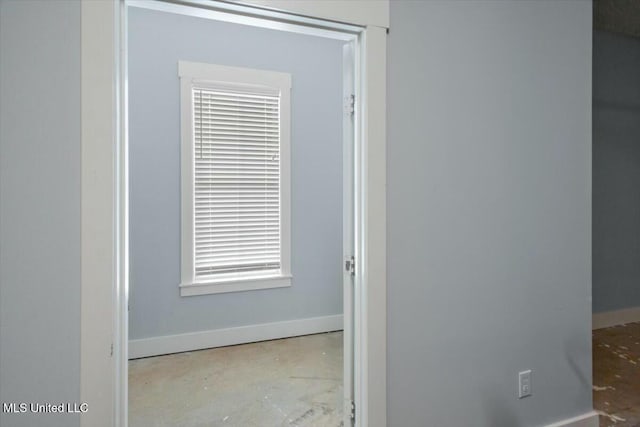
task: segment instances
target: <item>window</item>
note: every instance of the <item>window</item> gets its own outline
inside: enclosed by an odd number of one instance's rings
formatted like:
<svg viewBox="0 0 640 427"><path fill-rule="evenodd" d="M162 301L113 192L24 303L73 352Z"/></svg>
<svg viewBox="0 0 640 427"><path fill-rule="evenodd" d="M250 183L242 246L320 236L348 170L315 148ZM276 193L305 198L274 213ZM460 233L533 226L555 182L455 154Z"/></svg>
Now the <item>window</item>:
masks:
<svg viewBox="0 0 640 427"><path fill-rule="evenodd" d="M182 271L181 296L290 286L290 206L289 137L291 76L285 73L179 61L179 76L181 81L182 175Z"/></svg>

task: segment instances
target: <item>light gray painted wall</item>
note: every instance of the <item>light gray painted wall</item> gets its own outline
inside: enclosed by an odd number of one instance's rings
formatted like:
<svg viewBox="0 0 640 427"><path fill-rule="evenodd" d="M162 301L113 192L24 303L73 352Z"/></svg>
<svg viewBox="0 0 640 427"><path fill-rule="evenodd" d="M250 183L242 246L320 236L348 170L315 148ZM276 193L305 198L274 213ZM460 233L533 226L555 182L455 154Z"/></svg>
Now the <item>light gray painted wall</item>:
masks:
<svg viewBox="0 0 640 427"><path fill-rule="evenodd" d="M568 1L431 1L421 2L391 1L391 30L389 36L388 179L388 426L511 427L540 425L591 411L591 2ZM533 397L517 399L517 372L533 369Z"/></svg>
<svg viewBox="0 0 640 427"><path fill-rule="evenodd" d="M392 30L389 36L389 249L389 426L533 426L590 409L590 180L590 2L431 2L391 2ZM79 387L79 5L74 2L0 2L0 400L76 400ZM1 417L0 424L15 426L74 426L78 422L64 417ZM517 370L534 368L534 397L519 401L515 398ZM33 268L21 254L30 250L40 265ZM20 77L32 86L14 87L8 83ZM40 104L29 102L29 97L44 93ZM45 69L54 85L40 79ZM39 112L39 124L30 119Z"/></svg>
<svg viewBox="0 0 640 427"><path fill-rule="evenodd" d="M2 1L0 5L0 402L24 402L47 403L79 402L80 311L80 3L73 1ZM65 427L80 425L78 415L4 414L0 409L0 425L10 427L28 426Z"/></svg>
<svg viewBox="0 0 640 427"><path fill-rule="evenodd" d="M640 39L595 30L593 42L593 311L598 312L640 306Z"/></svg>
<svg viewBox="0 0 640 427"><path fill-rule="evenodd" d="M131 285L130 338L134 339L237 326L338 314L342 313L342 53L341 42L325 39L134 8L129 14L130 164L130 235ZM189 297L179 297L180 264L180 145L178 60L184 60L281 71L292 73L292 264L293 286L289 288Z"/></svg>

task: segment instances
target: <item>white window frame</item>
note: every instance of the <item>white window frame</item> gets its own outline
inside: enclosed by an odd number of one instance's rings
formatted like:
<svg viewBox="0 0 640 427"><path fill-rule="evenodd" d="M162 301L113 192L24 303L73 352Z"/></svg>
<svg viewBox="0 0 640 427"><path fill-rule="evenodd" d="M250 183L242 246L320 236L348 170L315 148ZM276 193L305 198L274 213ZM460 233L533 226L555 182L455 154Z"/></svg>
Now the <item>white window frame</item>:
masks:
<svg viewBox="0 0 640 427"><path fill-rule="evenodd" d="M178 69L181 91L181 195L182 200L181 229L181 271L180 296L187 296L286 287L292 285L291 266L291 218L290 197L291 181L290 177L291 103L291 75L287 73L186 61L179 61ZM193 87L204 87L219 88L225 86L230 88L241 87L278 93L280 100L280 261L280 269L274 273L265 274L258 272L247 277L224 278L208 280L204 282L198 281L195 276L194 259L195 246L194 237L194 214L193 195L195 190L194 165L193 91Z"/></svg>

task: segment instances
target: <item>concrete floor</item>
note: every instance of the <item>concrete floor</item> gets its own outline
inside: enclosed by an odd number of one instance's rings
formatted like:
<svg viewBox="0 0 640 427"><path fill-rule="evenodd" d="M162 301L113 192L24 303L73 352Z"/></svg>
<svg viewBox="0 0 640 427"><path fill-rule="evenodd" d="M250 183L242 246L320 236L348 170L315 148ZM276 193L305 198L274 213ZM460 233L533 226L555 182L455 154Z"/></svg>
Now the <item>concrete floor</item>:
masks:
<svg viewBox="0 0 640 427"><path fill-rule="evenodd" d="M594 407L600 414L600 427L612 426L619 427L640 427L640 323L630 323L630 324L597 330L593 331L593 401Z"/></svg>
<svg viewBox="0 0 640 427"><path fill-rule="evenodd" d="M337 427L342 425L343 354L342 331L307 336L133 360L129 362L129 427L196 427L213 426L236 427L275 427L292 426Z"/></svg>

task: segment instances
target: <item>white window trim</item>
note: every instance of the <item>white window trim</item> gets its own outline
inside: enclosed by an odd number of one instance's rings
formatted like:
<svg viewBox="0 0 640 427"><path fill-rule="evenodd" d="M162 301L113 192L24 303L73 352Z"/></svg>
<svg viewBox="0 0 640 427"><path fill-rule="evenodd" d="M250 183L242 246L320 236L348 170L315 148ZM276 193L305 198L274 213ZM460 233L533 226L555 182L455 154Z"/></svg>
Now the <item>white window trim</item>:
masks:
<svg viewBox="0 0 640 427"><path fill-rule="evenodd" d="M271 71L184 61L178 61L178 74L180 78L181 92L181 195L182 202L181 221L181 282L179 286L181 296L188 296L287 287L292 285L291 266L291 219L290 196L291 187L290 168L290 145L291 75L286 73ZM195 281L194 262L194 214L193 210L194 170L193 147L194 143L192 107L193 103L192 87L218 87L226 84L237 86L245 86L254 90L279 93L280 99L280 270L275 274L257 274L246 277L230 277L204 282Z"/></svg>

